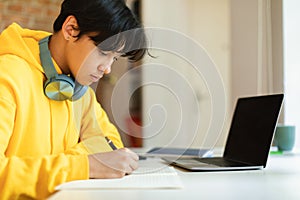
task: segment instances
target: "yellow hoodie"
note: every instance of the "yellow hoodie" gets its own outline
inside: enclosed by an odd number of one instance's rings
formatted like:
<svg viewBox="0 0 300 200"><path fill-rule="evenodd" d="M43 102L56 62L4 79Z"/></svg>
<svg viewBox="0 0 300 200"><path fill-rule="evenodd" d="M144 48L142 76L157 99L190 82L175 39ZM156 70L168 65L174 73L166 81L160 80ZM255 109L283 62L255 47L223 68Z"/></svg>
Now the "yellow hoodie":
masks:
<svg viewBox="0 0 300 200"><path fill-rule="evenodd" d="M38 41L50 34L46 32L23 29L16 24L12 24L0 34L0 199L15 199L31 197L40 199L45 198L54 191L54 187L64 182L81 179L88 179L89 173L87 154L98 152L112 151L103 137L109 136L118 148L124 146L116 129L109 121L106 114L97 102L94 91L90 88L81 99L74 102L68 101L54 101L47 98L43 91L43 84L46 78L40 63ZM55 64L57 71L61 73L59 67Z"/></svg>

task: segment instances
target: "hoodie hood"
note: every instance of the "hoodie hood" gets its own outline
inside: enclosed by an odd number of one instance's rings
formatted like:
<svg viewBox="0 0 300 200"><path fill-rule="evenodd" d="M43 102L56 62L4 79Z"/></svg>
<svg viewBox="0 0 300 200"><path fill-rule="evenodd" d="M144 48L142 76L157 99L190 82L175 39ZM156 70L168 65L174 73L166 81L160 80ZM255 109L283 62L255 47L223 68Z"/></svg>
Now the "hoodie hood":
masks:
<svg viewBox="0 0 300 200"><path fill-rule="evenodd" d="M15 55L25 60L32 65L36 67L40 70L43 71L42 67L40 63L39 52L39 48L38 41L43 38L49 35L50 35L50 33L42 31L38 31L26 29L24 29L14 22L12 25L11 25L2 32L0 36L0 56L4 55L9 54Z"/></svg>

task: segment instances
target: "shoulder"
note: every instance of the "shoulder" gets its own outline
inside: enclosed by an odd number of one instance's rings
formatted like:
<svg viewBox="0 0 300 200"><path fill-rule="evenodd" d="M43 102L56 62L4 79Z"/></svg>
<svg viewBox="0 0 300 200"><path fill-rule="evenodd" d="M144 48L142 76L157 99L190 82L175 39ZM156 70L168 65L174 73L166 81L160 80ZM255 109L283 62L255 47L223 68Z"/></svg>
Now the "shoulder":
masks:
<svg viewBox="0 0 300 200"><path fill-rule="evenodd" d="M25 96L29 96L28 93L31 90L35 89L40 86L42 88L43 79L44 79L43 73L39 71L29 63L25 60L15 55L10 54L0 55L0 79L1 95L5 91L10 92L14 97L19 96L23 99L22 94L28 94Z"/></svg>
<svg viewBox="0 0 300 200"><path fill-rule="evenodd" d="M96 97L95 92L91 87L88 87L88 89L82 97L78 100L73 102L73 105L76 110L78 109L83 111L84 112L91 112L89 111L95 112L96 109L98 113L99 110L102 110L102 108Z"/></svg>
<svg viewBox="0 0 300 200"><path fill-rule="evenodd" d="M15 55L9 54L5 55L1 55L0 58L0 78L3 79L10 79L14 80L17 79L21 79L32 78L32 76L36 76L38 74L39 76L43 76L43 73L36 68L30 63L22 58Z"/></svg>
<svg viewBox="0 0 300 200"><path fill-rule="evenodd" d="M73 103L83 105L86 107L87 105L87 107L92 106L96 101L97 103L96 94L95 96L95 91L90 87L88 87L88 88L84 95L78 100Z"/></svg>
<svg viewBox="0 0 300 200"><path fill-rule="evenodd" d="M30 65L26 60L15 55L9 54L5 54L7 55L1 55L0 58L0 71L2 72L1 74L5 73L6 75L9 74L20 74L29 71Z"/></svg>

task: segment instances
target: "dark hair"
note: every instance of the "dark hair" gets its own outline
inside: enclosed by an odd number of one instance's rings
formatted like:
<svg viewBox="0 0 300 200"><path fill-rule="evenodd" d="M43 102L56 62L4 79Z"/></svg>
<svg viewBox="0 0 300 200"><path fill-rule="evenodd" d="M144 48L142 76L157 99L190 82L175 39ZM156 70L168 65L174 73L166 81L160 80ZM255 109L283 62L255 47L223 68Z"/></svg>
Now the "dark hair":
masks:
<svg viewBox="0 0 300 200"><path fill-rule="evenodd" d="M126 5L124 0L64 0L61 6L61 11L53 25L54 32L60 31L64 22L68 16L72 15L77 19L78 27L74 27L81 32L76 36L78 39L85 34L89 34L89 36L95 43L98 47L105 51L116 51L124 46L122 52L125 53L121 56L127 57L132 61L138 61L144 56L147 51L147 42L144 30L134 15Z"/></svg>

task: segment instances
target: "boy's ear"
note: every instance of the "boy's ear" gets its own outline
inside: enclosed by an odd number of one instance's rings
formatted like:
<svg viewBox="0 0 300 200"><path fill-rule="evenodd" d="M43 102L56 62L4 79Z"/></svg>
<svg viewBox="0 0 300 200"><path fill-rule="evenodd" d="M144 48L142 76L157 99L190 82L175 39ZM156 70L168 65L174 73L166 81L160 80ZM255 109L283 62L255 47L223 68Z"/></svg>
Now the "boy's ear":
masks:
<svg viewBox="0 0 300 200"><path fill-rule="evenodd" d="M67 17L62 26L62 32L65 39L68 40L72 39L73 37L78 35L79 33L77 19L76 20L75 16L71 15Z"/></svg>

